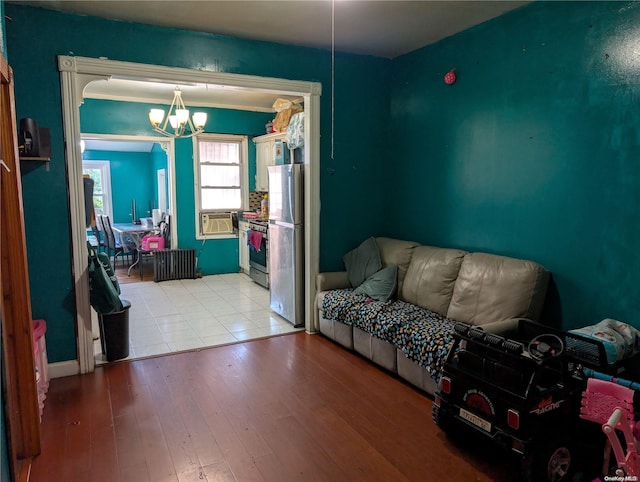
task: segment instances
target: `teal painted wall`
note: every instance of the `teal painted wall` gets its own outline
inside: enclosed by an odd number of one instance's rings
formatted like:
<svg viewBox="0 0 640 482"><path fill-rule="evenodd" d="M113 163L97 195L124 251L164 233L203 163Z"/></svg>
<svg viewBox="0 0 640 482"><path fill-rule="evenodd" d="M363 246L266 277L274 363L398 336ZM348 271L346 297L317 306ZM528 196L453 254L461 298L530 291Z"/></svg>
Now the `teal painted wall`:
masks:
<svg viewBox="0 0 640 482"><path fill-rule="evenodd" d="M238 239L212 239L204 241L196 239L194 176L193 163L193 139L176 139L176 174L176 206L173 229L177 229L179 249L196 248L199 267L204 275L238 272L239 266ZM149 108L158 106L148 104L87 99L81 108L81 127L84 132L118 134L135 131L141 135L154 135L148 120ZM271 118L273 114L224 109L204 108L196 106L189 106L208 113L206 131L211 132L252 136L263 134L265 122ZM250 189L255 188L255 145L249 141L249 168ZM147 175L150 183L156 185L156 171L149 165ZM128 185L135 181L135 174L124 169L121 176L129 176ZM121 185L112 169L112 186L118 186L119 193ZM131 197L129 196L125 206L130 213ZM132 191L128 188L122 193L125 197ZM145 200L144 207L149 204ZM118 219L117 211L114 216Z"/></svg>
<svg viewBox="0 0 640 482"><path fill-rule="evenodd" d="M149 217L149 203L153 201L154 184L156 183L152 157L149 152L135 152L101 151L86 150L83 154L83 160L104 160L109 161L112 192L113 223L131 223L132 201L136 200L136 210L138 218Z"/></svg>
<svg viewBox="0 0 640 482"><path fill-rule="evenodd" d="M341 269L341 256L385 221L380 217L385 201L384 196L375 194L386 174L384 150L387 144L390 60L346 54L336 54L335 95L335 143L331 159L331 57L328 51L268 43L59 13L15 4L6 4L5 11L13 20L7 27L7 49L14 68L17 118L30 117L51 130L52 158L49 172L39 166L23 172L23 195L33 316L47 320L47 342L49 359L53 362L76 359L74 291L72 281L67 187L63 146L60 86L56 55L75 55L215 71L321 82L324 87L321 102L321 233L320 270ZM148 122L144 121L127 130L127 134L146 132ZM50 255L50 246L56 246L55 256ZM327 4L327 20L330 20L330 4ZM48 227L47 235L43 237L43 225ZM263 125L257 133L265 132Z"/></svg>
<svg viewBox="0 0 640 482"><path fill-rule="evenodd" d="M583 326L610 316L640 326L637 304L640 293L640 61L637 51L640 4L632 2L537 2L394 61L391 101L391 137L397 139L394 167L394 200L387 214L395 221L394 235L436 245L492 252L540 261L553 273L553 283L546 321L561 322L564 328ZM443 75L455 66L458 79L452 87L443 83Z"/></svg>

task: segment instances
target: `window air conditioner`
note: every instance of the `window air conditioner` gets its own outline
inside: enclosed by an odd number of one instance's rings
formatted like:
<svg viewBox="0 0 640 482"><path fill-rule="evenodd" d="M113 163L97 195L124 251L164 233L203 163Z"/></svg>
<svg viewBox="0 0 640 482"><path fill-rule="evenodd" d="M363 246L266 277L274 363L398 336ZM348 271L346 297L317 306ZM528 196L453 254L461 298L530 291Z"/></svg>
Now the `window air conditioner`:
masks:
<svg viewBox="0 0 640 482"><path fill-rule="evenodd" d="M233 232L232 213L203 213L201 216L201 230L203 235L229 234Z"/></svg>

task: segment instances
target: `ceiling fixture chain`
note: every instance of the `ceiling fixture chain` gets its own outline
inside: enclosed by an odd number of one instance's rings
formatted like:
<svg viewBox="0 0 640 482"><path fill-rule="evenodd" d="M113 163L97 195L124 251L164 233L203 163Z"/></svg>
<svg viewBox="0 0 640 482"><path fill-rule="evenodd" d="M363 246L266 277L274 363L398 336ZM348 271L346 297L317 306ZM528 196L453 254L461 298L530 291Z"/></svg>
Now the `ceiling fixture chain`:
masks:
<svg viewBox="0 0 640 482"><path fill-rule="evenodd" d="M331 159L334 160L334 131L335 109L335 0L332 0L331 23Z"/></svg>

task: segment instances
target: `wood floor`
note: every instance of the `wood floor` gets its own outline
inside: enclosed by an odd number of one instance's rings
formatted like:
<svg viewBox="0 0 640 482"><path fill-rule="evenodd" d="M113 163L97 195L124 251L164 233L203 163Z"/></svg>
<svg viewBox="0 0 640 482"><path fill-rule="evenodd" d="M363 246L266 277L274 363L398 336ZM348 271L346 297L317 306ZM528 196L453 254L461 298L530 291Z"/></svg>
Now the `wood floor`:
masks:
<svg viewBox="0 0 640 482"><path fill-rule="evenodd" d="M129 275L129 265L132 261L132 258L122 258L118 257L114 270L119 283L121 284L132 283L143 281L153 281L154 277L154 270L153 261L151 257L144 258L144 264L142 272L142 280L140 276L140 271L137 265L132 268Z"/></svg>
<svg viewBox="0 0 640 482"><path fill-rule="evenodd" d="M516 466L499 456L475 447L464 447L446 437L431 421L431 399L358 356L347 351L322 336L301 333L131 362L114 363L97 369L93 374L51 380L42 421L43 449L32 465L31 482L101 481L161 482L168 481L472 481L517 480Z"/></svg>

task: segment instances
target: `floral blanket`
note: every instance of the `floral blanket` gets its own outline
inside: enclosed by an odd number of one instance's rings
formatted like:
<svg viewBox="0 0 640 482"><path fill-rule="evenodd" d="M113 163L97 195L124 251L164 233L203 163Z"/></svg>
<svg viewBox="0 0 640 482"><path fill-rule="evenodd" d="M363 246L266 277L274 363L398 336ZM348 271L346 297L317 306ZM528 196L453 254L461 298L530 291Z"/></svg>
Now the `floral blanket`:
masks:
<svg viewBox="0 0 640 482"><path fill-rule="evenodd" d="M364 295L354 294L352 289L331 290L324 296L323 305L325 317L360 329L378 338L392 343L408 357L427 370L435 380L439 380L443 362L453 342L453 331L454 321L421 307L398 300L391 300L383 302L373 300Z"/></svg>

